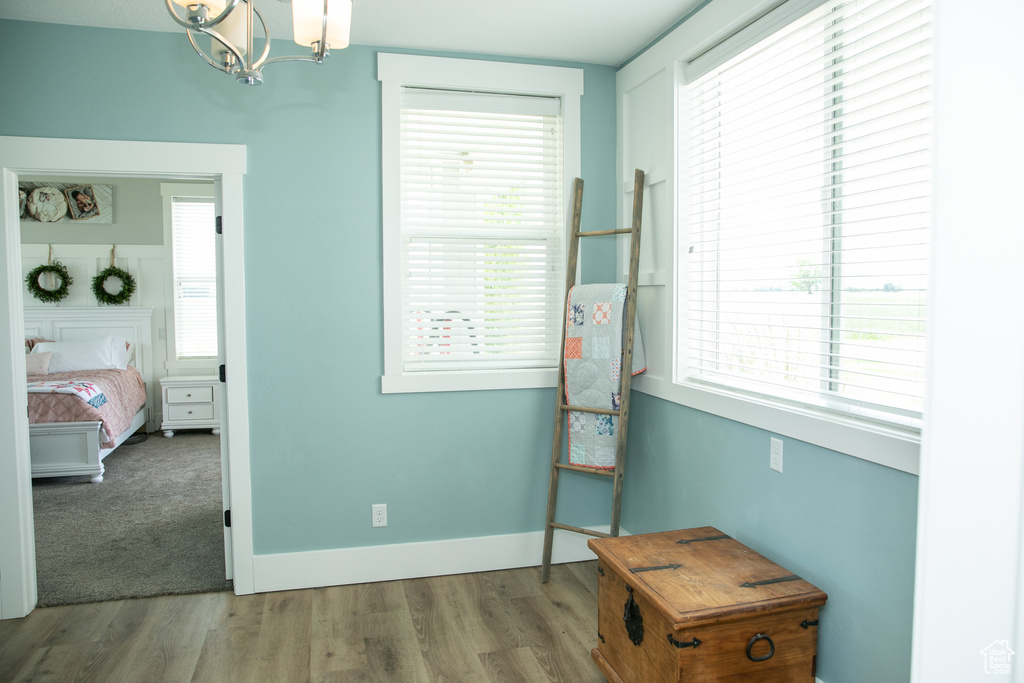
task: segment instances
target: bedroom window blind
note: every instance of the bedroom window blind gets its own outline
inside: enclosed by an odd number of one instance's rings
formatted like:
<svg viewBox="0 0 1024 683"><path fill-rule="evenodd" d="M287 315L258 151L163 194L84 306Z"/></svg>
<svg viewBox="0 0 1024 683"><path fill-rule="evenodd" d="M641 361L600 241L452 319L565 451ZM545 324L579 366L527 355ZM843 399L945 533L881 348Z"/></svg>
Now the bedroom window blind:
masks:
<svg viewBox="0 0 1024 683"><path fill-rule="evenodd" d="M174 290L174 336L177 359L214 358L218 356L215 222L215 208L212 199L174 197L172 203L172 243Z"/></svg>
<svg viewBox="0 0 1024 683"><path fill-rule="evenodd" d="M559 98L519 96L403 87L400 120L401 164L401 310L403 371L408 372L440 370L489 370L556 367L561 316L563 207L562 196L562 127Z"/></svg>
<svg viewBox="0 0 1024 683"><path fill-rule="evenodd" d="M728 59L699 58L684 67L688 180L688 323L688 379L820 410L907 427L920 427L925 369L925 291L928 269L930 147L931 13L929 0L831 0L776 29Z"/></svg>

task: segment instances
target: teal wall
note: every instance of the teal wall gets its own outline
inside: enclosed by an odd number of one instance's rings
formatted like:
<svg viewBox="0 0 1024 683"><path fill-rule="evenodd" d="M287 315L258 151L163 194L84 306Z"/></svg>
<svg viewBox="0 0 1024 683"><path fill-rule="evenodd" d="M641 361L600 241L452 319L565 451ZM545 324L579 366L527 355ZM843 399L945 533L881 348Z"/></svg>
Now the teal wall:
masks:
<svg viewBox="0 0 1024 683"><path fill-rule="evenodd" d="M828 601L820 613L818 677L827 683L904 683L910 679L918 477L784 437L784 474L769 469L769 432L634 392L632 399L622 525L633 534L712 525L827 592Z"/></svg>
<svg viewBox="0 0 1024 683"><path fill-rule="evenodd" d="M536 531L543 528L554 405L554 389L382 396L382 284L380 97L375 48L355 47L334 53L325 65L289 63L268 66L264 86L249 89L202 63L182 35L0 21L0 135L246 144L248 155L245 195L247 331L254 547L257 554L335 548ZM587 184L583 216L603 226L615 217L615 69L605 66L558 64L585 68L585 93L581 102L583 176ZM589 480L571 483L565 490L566 520L581 524L607 524L607 481ZM612 271L613 254L608 250L584 254L584 277ZM389 527L370 528L370 504L388 503ZM300 49L283 39L274 48Z"/></svg>
<svg viewBox="0 0 1024 683"><path fill-rule="evenodd" d="M181 35L0 21L0 135L246 144L249 162L245 184L247 301L254 542L258 554L536 531L543 526L554 390L382 395L380 95L374 48L355 47L334 54L326 65L284 64L268 67L262 88L244 88L200 62ZM917 478L785 438L785 475L767 469L768 433L640 394L634 396L622 526L634 533L713 524L828 592L820 630L819 676L828 683L895 683L909 678ZM606 225L615 219L615 69L590 65L585 68L585 94L582 100L584 225ZM564 477L559 518L575 524L607 524L608 482L590 477ZM613 256L603 247L584 254L584 280L603 279L613 273ZM389 527L375 530L369 526L369 505L383 502L389 505Z"/></svg>

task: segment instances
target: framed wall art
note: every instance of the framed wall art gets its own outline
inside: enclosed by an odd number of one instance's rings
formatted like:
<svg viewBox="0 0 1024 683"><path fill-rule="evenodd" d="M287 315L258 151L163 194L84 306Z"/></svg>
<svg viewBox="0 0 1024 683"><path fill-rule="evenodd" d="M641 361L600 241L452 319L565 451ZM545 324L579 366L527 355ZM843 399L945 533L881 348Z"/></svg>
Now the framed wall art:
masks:
<svg viewBox="0 0 1024 683"><path fill-rule="evenodd" d="M21 220L28 222L54 223L59 222L92 223L102 223L109 224L113 222L112 207L112 185L89 184L25 182L19 184L19 203L21 210Z"/></svg>

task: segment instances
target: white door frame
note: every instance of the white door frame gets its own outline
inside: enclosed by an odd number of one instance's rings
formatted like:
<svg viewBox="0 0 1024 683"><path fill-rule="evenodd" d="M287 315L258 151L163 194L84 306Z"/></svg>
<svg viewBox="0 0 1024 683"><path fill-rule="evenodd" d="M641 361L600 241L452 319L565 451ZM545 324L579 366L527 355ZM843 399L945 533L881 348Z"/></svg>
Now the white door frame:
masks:
<svg viewBox="0 0 1024 683"><path fill-rule="evenodd" d="M25 371L23 355L24 332L20 227L17 197L18 175L103 175L215 180L220 184L223 201L224 290L225 312L224 342L228 367L224 406L221 413L222 433L227 434L235 594L254 593L245 326L243 195L242 181L246 170L246 146L228 145L8 137L0 136L0 217L4 231L0 246L0 301L6 302L6 314L0 314L0 521L0 619L26 616L37 603L34 534L27 413L27 395L22 388Z"/></svg>

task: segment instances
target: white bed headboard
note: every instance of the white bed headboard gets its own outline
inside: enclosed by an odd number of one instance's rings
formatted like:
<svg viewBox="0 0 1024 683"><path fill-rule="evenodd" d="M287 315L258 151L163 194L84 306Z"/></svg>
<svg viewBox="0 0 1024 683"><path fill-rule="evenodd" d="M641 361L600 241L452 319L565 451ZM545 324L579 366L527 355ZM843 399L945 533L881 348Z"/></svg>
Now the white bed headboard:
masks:
<svg viewBox="0 0 1024 683"><path fill-rule="evenodd" d="M25 307L25 338L42 338L55 341L77 341L102 337L108 335L118 335L135 345L135 365L146 384L148 402L154 406L152 325L152 307L102 306L96 307Z"/></svg>

